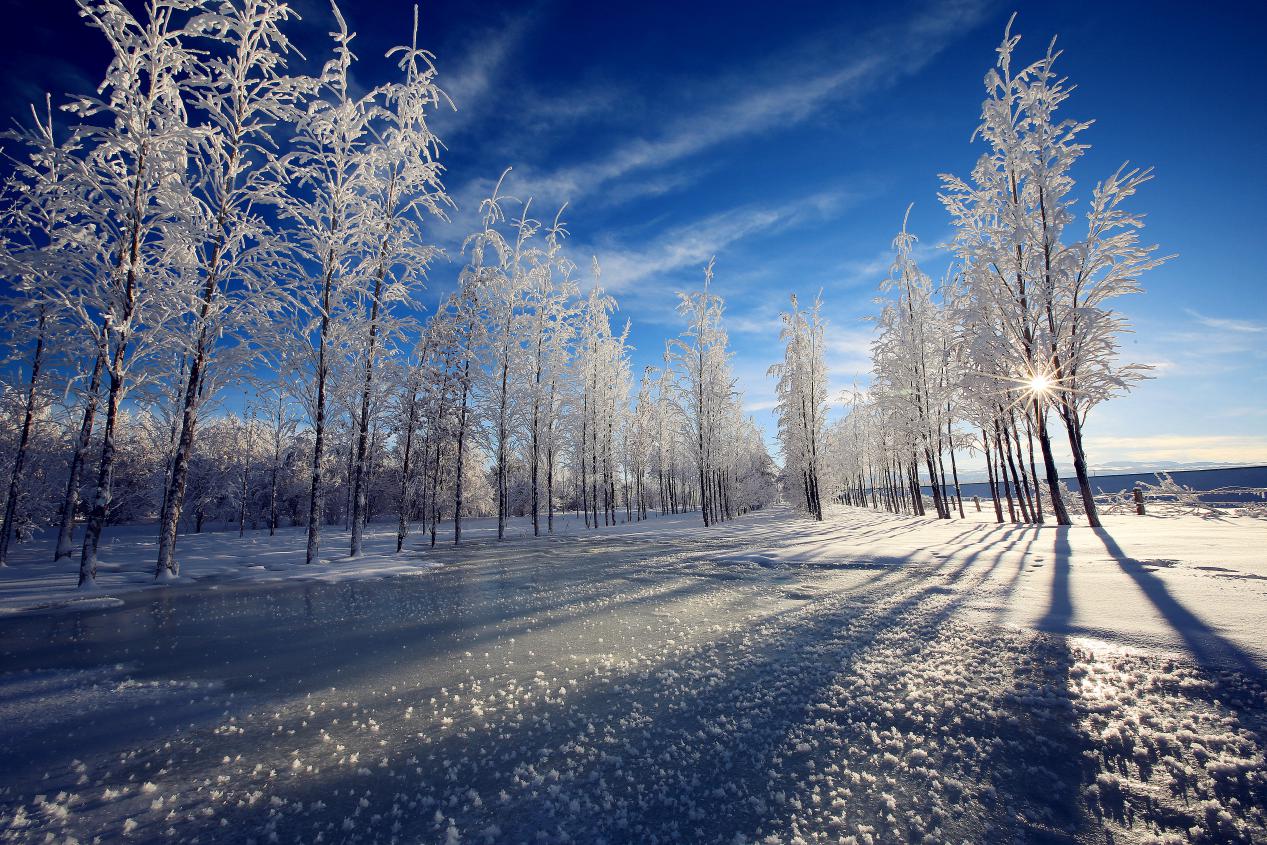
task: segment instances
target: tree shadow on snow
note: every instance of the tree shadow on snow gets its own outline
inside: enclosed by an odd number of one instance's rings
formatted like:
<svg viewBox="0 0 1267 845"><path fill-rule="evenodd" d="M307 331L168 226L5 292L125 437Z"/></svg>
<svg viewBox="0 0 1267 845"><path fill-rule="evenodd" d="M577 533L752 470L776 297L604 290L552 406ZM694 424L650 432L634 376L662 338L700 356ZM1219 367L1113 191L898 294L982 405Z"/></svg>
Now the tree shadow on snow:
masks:
<svg viewBox="0 0 1267 845"><path fill-rule="evenodd" d="M431 742L404 734L391 746L391 765L378 768L368 751L365 774L327 764L319 775L264 783L264 800L216 808L215 823L177 820L178 833L197 832L205 839L279 836L282 841L322 832L326 841L384 841L388 825L399 824L396 835L421 841L442 841L453 817L465 841L519 841L525 839L622 842L731 841L737 834L786 833L796 809L810 806L810 774L832 762L825 750L803 749L796 738L820 736L826 716L815 703L840 699L836 687L863 671L882 643L882 666L915 667L938 645L941 631L1000 561L1000 553L957 592L948 594L928 572L912 572L870 603L830 596L693 648L689 653L630 670L568 696L567 703L528 708L523 719L443 728L422 723ZM981 773L1003 798L974 812L990 832L1017 834L1046 829L1041 800L1063 805L1067 796L1049 785L1018 794L1016 783L1037 783L1026 724L1010 707L977 713L964 703L959 733L996 742L1008 752L985 760ZM920 722L880 700L870 704L854 699L850 722L838 726L840 735L866 747L872 723L906 732L924 728ZM848 808L850 818L879 827L890 812L878 794L857 794ZM901 775L892 791L904 802L922 801L926 775ZM187 765L207 767L191 779L215 777L214 759ZM1018 828L1014 818L1018 805L1036 817ZM258 738L242 737L238 744L248 755ZM1046 692L1036 699L1058 712ZM1033 663L1057 677L1048 660ZM314 718L305 741L324 722ZM403 708L412 689L391 707ZM950 577L943 563L932 574ZM304 748L298 737L283 745ZM149 828L155 835L166 821Z"/></svg>
<svg viewBox="0 0 1267 845"><path fill-rule="evenodd" d="M1201 667L1207 669L1231 668L1261 682L1264 678L1263 670L1258 661L1233 642L1223 636L1189 609L1172 594L1165 583L1137 560L1128 556L1105 529L1093 529L1105 548L1124 573L1132 579L1139 590L1184 642L1192 656Z"/></svg>

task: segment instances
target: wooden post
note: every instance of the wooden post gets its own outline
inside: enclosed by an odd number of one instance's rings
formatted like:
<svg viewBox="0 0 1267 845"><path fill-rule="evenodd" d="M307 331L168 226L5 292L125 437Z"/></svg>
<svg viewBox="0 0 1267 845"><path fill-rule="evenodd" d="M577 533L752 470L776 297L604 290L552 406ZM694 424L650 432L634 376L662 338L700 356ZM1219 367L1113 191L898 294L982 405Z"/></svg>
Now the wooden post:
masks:
<svg viewBox="0 0 1267 845"><path fill-rule="evenodd" d="M1142 489L1137 487L1133 491L1133 497L1136 508L1137 515L1146 515L1145 503Z"/></svg>
<svg viewBox="0 0 1267 845"><path fill-rule="evenodd" d="M982 509L979 496L973 495L973 500L977 512L981 512Z"/></svg>

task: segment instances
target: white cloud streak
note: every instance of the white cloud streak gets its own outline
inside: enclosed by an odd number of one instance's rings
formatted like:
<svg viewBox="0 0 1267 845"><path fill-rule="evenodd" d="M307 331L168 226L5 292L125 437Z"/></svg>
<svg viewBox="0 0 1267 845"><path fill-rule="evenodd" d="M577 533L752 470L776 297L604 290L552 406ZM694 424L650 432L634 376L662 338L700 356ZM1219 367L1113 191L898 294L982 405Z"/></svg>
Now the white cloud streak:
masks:
<svg viewBox="0 0 1267 845"><path fill-rule="evenodd" d="M957 35L980 20L984 7L974 0L933 4L900 26L879 28L853 41L852 52L844 62L824 70L820 55L839 55L838 43L806 49L770 61L763 84L754 85L751 75L734 82L714 81L698 100L721 104L672 117L662 133L638 135L589 161L551 169L519 167L519 181L526 193L551 202L574 201L601 193L606 200L622 202L667 190L691 179L689 173L649 178L647 174L670 167L722 144L770 130L796 125L830 104L871 94L919 71ZM636 174L643 182L608 190L610 186ZM813 54L808 62L801 54Z"/></svg>
<svg viewBox="0 0 1267 845"><path fill-rule="evenodd" d="M671 230L636 247L603 246L597 250L603 269L603 286L614 293L633 292L635 284L696 265L702 268L709 258L733 244L758 233L768 235L808 219L817 218L840 209L851 198L842 192L828 192L771 207L749 206L728 210Z"/></svg>
<svg viewBox="0 0 1267 845"><path fill-rule="evenodd" d="M1247 320L1212 317L1201 314L1191 309L1185 309L1186 313L1203 326L1223 332L1232 332L1240 334L1256 334L1267 332L1267 325Z"/></svg>

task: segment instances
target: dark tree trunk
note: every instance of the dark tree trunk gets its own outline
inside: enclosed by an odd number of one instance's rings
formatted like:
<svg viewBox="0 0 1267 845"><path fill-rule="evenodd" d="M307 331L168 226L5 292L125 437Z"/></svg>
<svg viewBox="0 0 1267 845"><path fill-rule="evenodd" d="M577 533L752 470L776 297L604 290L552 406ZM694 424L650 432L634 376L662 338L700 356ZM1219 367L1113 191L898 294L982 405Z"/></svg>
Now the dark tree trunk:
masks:
<svg viewBox="0 0 1267 845"><path fill-rule="evenodd" d="M86 397L80 430L73 450L69 476L61 516L61 521L54 561L71 557L73 553L72 536L75 513L78 508L81 476L94 425L105 361L104 354L98 353L95 360Z"/></svg>
<svg viewBox="0 0 1267 845"><path fill-rule="evenodd" d="M366 467L372 391L377 343L381 290L386 270L381 264L375 280L372 298L370 322L361 399L361 406L356 444L352 484L352 503L350 557L358 557L362 552L363 532L368 510Z"/></svg>
<svg viewBox="0 0 1267 845"><path fill-rule="evenodd" d="M39 378L43 362L46 321L47 317L45 309L41 307L37 325L37 337L32 359L32 366L21 431L10 481L3 522L0 526L0 567L7 566L7 557L10 540L14 530L21 480L34 419L35 403Z"/></svg>
<svg viewBox="0 0 1267 845"><path fill-rule="evenodd" d="M1036 520L1038 524L1044 524L1044 514L1041 499L1041 492L1038 488L1039 482L1034 458L1033 441L1033 428L1031 419L1027 414L1026 418L1027 428L1027 444L1030 467L1030 474L1034 481L1035 492L1034 497L1034 505L1036 513ZM1023 462L1023 457L1020 452L1020 447L1018 441L1018 458Z"/></svg>
<svg viewBox="0 0 1267 845"><path fill-rule="evenodd" d="M1081 421L1078 417L1076 409L1070 408L1066 402L1060 412L1065 423L1074 463L1075 470L1089 526L1093 528L1102 527L1090 482L1081 429Z"/></svg>
<svg viewBox="0 0 1267 845"><path fill-rule="evenodd" d="M326 383L328 376L326 357L326 347L330 324L330 305L333 269L328 267L323 280L322 305L317 367L317 393L314 424L314 449L312 459L311 483L305 564L318 563L321 525L324 507L324 492L322 470L324 451L326 400ZM327 256L327 264L331 266L333 258Z"/></svg>
<svg viewBox="0 0 1267 845"><path fill-rule="evenodd" d="M108 514L112 493L112 486L115 458L115 431L123 387L123 378L118 369L124 357L123 341L121 339L112 358L110 370L110 382L107 398L106 418L94 502L88 518L82 551L78 584L82 587L95 583L98 549Z"/></svg>
<svg viewBox="0 0 1267 845"><path fill-rule="evenodd" d="M1008 478L1006 459L1003 444L1004 439L1000 431L1001 427L997 417L994 422L996 452L998 456L999 472L1003 480L1004 490L1007 499L1010 522L1017 523L1017 514L1011 491L1011 485Z"/></svg>
<svg viewBox="0 0 1267 845"><path fill-rule="evenodd" d="M1045 421L1040 412L1037 424L1040 446L1042 451L1048 484L1058 525L1067 526L1072 524L1060 490L1060 481L1051 448L1050 438L1046 429Z"/></svg>
<svg viewBox="0 0 1267 845"><path fill-rule="evenodd" d="M407 421L405 442L403 448L402 467L398 509L398 523L396 539L396 553L400 553L408 533L410 512L413 506L411 470L411 462L416 419L417 395L411 392Z"/></svg>
<svg viewBox="0 0 1267 845"><path fill-rule="evenodd" d="M463 499L464 440L466 431L470 382L470 351L468 347L466 357L463 363L463 376L456 446L455 462L456 466L454 508L454 545L459 545L461 537L461 523ZM467 331L473 331L473 326L469 326Z"/></svg>
<svg viewBox="0 0 1267 845"><path fill-rule="evenodd" d="M983 426L982 431L983 438L982 443L987 465L987 472L992 501L996 515L996 522L1001 524L1003 520L1001 505L995 471L992 450L990 445L988 432Z"/></svg>

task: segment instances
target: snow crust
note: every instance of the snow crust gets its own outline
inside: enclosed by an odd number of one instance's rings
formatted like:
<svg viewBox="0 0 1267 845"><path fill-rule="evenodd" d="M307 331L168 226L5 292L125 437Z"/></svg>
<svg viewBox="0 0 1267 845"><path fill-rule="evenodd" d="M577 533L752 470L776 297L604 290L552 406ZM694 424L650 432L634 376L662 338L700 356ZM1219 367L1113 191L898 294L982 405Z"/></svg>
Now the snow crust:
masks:
<svg viewBox="0 0 1267 845"><path fill-rule="evenodd" d="M403 555L396 566L444 562L424 578L337 577L334 583L267 584L228 592L222 577L190 575L194 585L126 597L125 606L77 614L84 628L66 627L67 617L21 614L0 621L7 671L0 681L0 829L7 841L334 842L601 842L838 843L1006 841L1257 842L1267 836L1263 684L1267 539L1261 522L1112 517L1107 532L950 522L836 508L822 525L773 509L703 533L691 518L658 520L590 535L496 543L479 537L466 549ZM109 728L94 733L83 713L100 714ZM357 567L391 559L373 547ZM226 558L235 537L208 541ZM264 577L311 579L288 568ZM248 567L246 554L216 565Z"/></svg>

